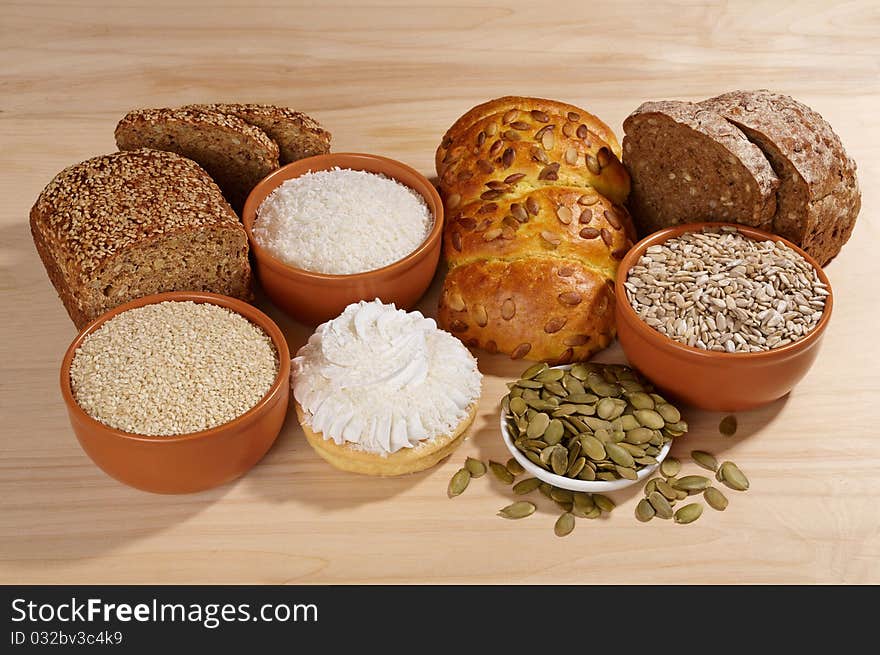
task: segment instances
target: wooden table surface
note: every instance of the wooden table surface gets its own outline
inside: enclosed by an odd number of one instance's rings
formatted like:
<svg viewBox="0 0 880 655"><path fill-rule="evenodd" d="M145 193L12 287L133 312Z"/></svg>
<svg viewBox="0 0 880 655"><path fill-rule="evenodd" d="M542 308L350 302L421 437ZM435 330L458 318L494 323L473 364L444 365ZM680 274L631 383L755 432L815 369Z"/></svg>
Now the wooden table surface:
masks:
<svg viewBox="0 0 880 655"><path fill-rule="evenodd" d="M139 0L124 3L2 0L0 98L0 288L4 309L0 332L0 583L456 583L880 583L880 348L877 292L880 138L880 15L875 2L609 2L458 2L446 9L438 2L274 2L259 10L251 2ZM443 132L466 108L492 97L510 93L558 98L586 107L619 131L623 118L645 99L700 99L729 89L766 87L793 94L829 119L858 164L864 204L854 236L828 270L837 298L820 357L804 381L785 400L739 415L740 431L730 440L718 436L719 414L685 411L692 430L672 452L703 448L737 461L752 479L749 493L728 492L732 503L723 514L708 509L696 524L638 523L633 516L637 490L611 494L620 506L608 520L580 520L572 536L556 539L552 530L558 511L537 493L539 512L525 521L506 521L494 515L512 494L486 475L455 500L446 499L446 483L467 454L504 461L509 457L497 431L498 400L523 365L477 352L485 378L483 398L470 438L456 454L430 471L401 479L374 479L338 472L311 452L292 413L274 448L246 477L220 488L189 496L157 496L127 488L101 473L82 452L67 422L57 382L59 362L75 332L36 255L27 226L28 209L53 175L70 164L114 150L114 124L129 108L220 101L267 101L310 112L334 133L333 149L387 154L433 175L433 153ZM292 351L304 343L310 331L263 304L285 329ZM600 354L600 361L625 361L617 344ZM434 314L437 282L419 308Z"/></svg>

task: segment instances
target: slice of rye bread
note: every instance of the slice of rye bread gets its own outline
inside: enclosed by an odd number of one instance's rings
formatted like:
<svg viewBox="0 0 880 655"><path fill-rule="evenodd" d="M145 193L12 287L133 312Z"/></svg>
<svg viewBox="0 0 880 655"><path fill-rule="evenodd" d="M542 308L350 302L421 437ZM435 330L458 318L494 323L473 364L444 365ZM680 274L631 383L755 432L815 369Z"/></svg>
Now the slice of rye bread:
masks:
<svg viewBox="0 0 880 655"><path fill-rule="evenodd" d="M762 150L781 180L777 193L777 208L772 231L794 242L816 258L823 266L835 256L852 233L861 203L855 163L846 153L838 137L827 122L816 112L789 96L765 90L728 92L698 104L720 114L744 132L746 136Z"/></svg>
<svg viewBox="0 0 880 655"><path fill-rule="evenodd" d="M161 108L134 110L121 119L115 130L116 142L121 151L145 148L174 152L194 160L206 170L217 183L234 209L239 213L252 188L264 177L279 166L279 146L260 129L235 116L214 112Z"/></svg>
<svg viewBox="0 0 880 655"><path fill-rule="evenodd" d="M208 291L248 300L252 299L247 237L243 227L213 180L195 162L173 153L144 149L103 155L72 166L59 173L42 192L30 212L30 226L35 245L50 278L73 322L79 329L104 312L130 300L153 293L178 290Z"/></svg>
<svg viewBox="0 0 880 655"><path fill-rule="evenodd" d="M763 153L736 127L715 112L689 102L662 101L644 103L624 120L625 136L623 142L624 163L633 181L628 207L642 235L676 224L713 220L739 223L766 229L771 227L776 208L776 192L779 180Z"/></svg>
<svg viewBox="0 0 880 655"><path fill-rule="evenodd" d="M287 164L307 157L326 154L330 151L331 134L316 121L306 114L284 107L262 104L217 103L188 105L182 108L198 111L218 112L227 115L235 116L264 131L279 147L281 164Z"/></svg>

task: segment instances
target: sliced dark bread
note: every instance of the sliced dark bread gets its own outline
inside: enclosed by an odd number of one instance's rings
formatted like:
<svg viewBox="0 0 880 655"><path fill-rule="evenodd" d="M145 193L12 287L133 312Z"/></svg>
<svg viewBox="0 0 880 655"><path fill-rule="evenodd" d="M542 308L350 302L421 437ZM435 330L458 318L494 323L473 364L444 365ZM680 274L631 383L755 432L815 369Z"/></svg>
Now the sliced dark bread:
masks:
<svg viewBox="0 0 880 655"><path fill-rule="evenodd" d="M240 212L247 196L256 183L279 166L279 146L260 129L235 116L214 112L161 108L136 110L128 113L118 124L115 131L116 142L120 150L132 150L144 147L173 152L194 160L204 168L217 183L234 209Z"/></svg>
<svg viewBox="0 0 880 655"><path fill-rule="evenodd" d="M761 149L781 180L777 193L777 210L772 223L772 231L800 245L823 265L837 254L852 232L861 204L855 163L846 153L838 137L827 122L819 114L791 97L766 90L729 92L702 102L700 106L718 113L744 132L747 137Z"/></svg>
<svg viewBox="0 0 880 655"><path fill-rule="evenodd" d="M644 234L675 224L703 221L730 221L763 228L771 226L776 207L775 192L780 182L761 150L749 141L741 131L716 113L689 102L662 101L644 103L624 121L623 159L633 182L628 206L640 232Z"/></svg>
<svg viewBox="0 0 880 655"><path fill-rule="evenodd" d="M217 112L236 117L264 131L279 146L281 163L285 164L308 157L328 153L330 149L331 134L316 121L306 114L284 107L261 104L218 103L190 105L183 108L199 111Z"/></svg>

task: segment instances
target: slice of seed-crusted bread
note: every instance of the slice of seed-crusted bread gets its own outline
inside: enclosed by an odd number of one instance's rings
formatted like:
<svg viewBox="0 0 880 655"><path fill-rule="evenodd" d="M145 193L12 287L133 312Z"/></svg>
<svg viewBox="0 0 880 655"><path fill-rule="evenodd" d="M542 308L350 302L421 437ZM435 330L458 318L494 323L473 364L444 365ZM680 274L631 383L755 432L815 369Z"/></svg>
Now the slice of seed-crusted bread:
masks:
<svg viewBox="0 0 880 655"><path fill-rule="evenodd" d="M143 149L96 157L63 170L45 188L30 211L30 226L36 248L60 297L74 323L80 329L102 313L122 303L153 293L178 290L208 291L250 300L251 274L246 233L215 183L195 162L174 153Z"/></svg>
<svg viewBox="0 0 880 655"><path fill-rule="evenodd" d="M227 115L233 115L262 130L279 145L281 165L316 155L327 154L330 150L331 134L316 121L306 114L284 107L262 104L217 103L189 105L182 108L200 111L217 112Z"/></svg>
<svg viewBox="0 0 880 655"><path fill-rule="evenodd" d="M676 224L711 220L735 222L765 229L771 227L776 208L776 191L779 179L762 152L735 126L713 111L688 102L662 101L644 103L624 120L623 160L633 182L628 206L642 235Z"/></svg>
<svg viewBox="0 0 880 655"><path fill-rule="evenodd" d="M132 150L144 147L173 152L194 160L213 177L234 209L240 212L247 196L256 183L279 166L279 146L260 129L235 116L215 112L180 109L157 108L135 110L127 114L118 124L115 131L117 146L122 150Z"/></svg>
<svg viewBox="0 0 880 655"><path fill-rule="evenodd" d="M700 102L700 106L716 112L738 127L755 144L762 150L781 180L777 193L777 207L771 230L799 245L824 265L837 254L852 232L861 204L855 162L849 157L829 124L816 112L789 96L765 90L751 91L734 91Z"/></svg>
<svg viewBox="0 0 880 655"><path fill-rule="evenodd" d="M463 204L480 199L489 200L522 193L529 189L558 185L592 187L618 204L625 201L629 191L629 176L607 143L583 124L566 123L562 128L545 115L536 120L530 111L512 108L505 113L492 114L480 119L459 135L446 150L439 171L441 192L449 208L454 209L457 201Z"/></svg>

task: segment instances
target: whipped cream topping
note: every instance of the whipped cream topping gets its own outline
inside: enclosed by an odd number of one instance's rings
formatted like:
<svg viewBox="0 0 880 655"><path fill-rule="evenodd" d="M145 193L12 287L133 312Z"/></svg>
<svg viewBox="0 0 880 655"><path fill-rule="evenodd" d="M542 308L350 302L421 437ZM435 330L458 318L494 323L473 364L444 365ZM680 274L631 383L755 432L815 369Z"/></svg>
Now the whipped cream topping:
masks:
<svg viewBox="0 0 880 655"><path fill-rule="evenodd" d="M303 408L309 428L338 444L349 443L365 451L386 455L453 432L479 396L481 377L475 359L457 338L437 328L435 321L417 312L408 312L376 301L350 304L339 317L321 325L292 360L292 381L294 396Z"/></svg>

